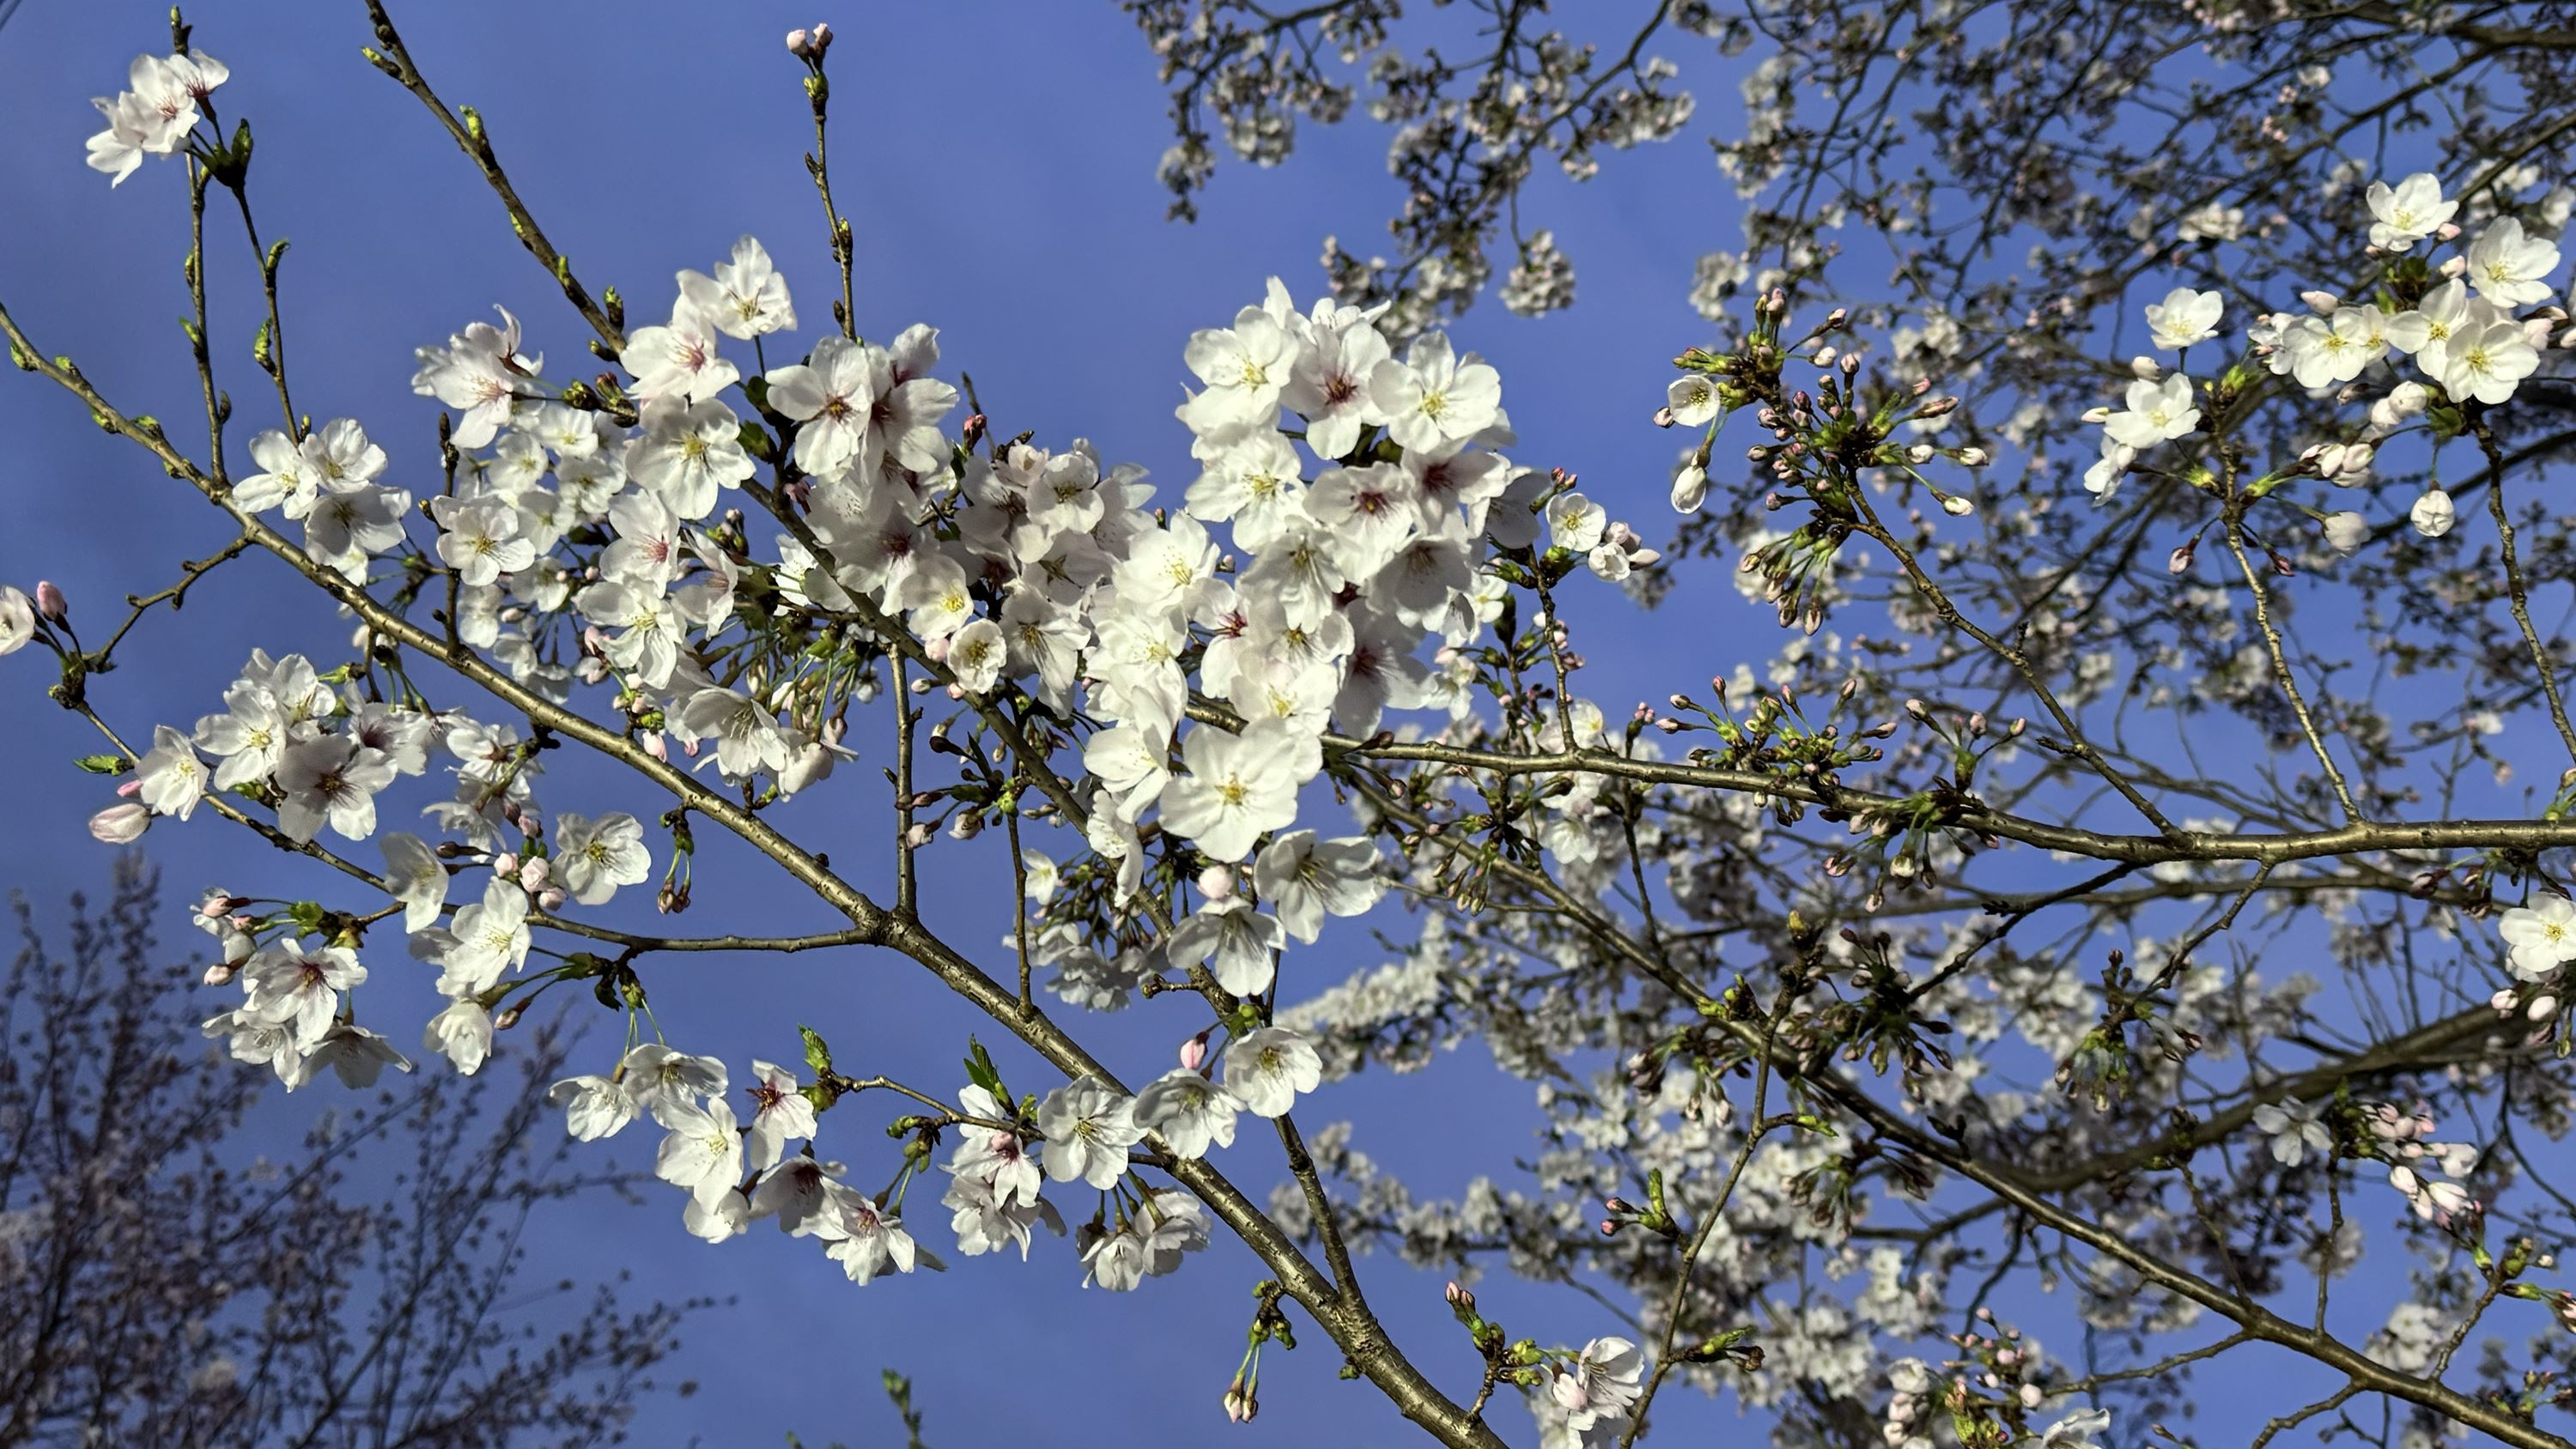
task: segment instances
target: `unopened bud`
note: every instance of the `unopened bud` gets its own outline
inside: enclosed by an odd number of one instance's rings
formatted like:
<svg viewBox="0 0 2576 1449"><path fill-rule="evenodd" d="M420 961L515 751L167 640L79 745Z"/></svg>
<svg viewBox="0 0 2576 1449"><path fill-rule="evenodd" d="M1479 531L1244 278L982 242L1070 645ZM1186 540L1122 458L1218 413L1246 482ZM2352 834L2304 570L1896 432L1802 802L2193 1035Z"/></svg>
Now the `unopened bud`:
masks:
<svg viewBox="0 0 2576 1449"><path fill-rule="evenodd" d="M65 621L68 611L67 601L61 590L49 580L39 580L33 597L38 614L49 622L60 623Z"/></svg>
<svg viewBox="0 0 2576 1449"><path fill-rule="evenodd" d="M109 807L90 817L89 828L93 837L104 843L115 845L127 844L141 837L150 826L151 814L148 808L138 803L127 802Z"/></svg>

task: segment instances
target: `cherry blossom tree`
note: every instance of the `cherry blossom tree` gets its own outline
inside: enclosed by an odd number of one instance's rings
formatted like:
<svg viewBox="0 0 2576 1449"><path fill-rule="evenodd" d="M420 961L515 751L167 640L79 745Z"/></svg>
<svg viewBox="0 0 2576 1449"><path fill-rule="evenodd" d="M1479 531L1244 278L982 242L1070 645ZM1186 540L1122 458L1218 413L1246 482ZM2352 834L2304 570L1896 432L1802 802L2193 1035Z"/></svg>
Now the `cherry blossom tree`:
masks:
<svg viewBox="0 0 2576 1449"><path fill-rule="evenodd" d="M153 937L158 875L129 853L117 861L112 897L94 909L75 900L66 949L50 947L24 899L15 904L22 944L0 986L0 1444L207 1446L385 1443L464 1449L619 1442L670 1353L689 1303L626 1308L614 1289L534 1288L516 1243L532 1215L555 1210L608 1177L555 1134L545 1096L567 1044L551 1030L530 1029L514 1084L429 1078L402 1093L355 1098L315 1123L295 1153L255 1153L259 1068L231 1060L201 1039L191 970L170 965ZM365 1170L376 1157L401 1160L391 1180Z"/></svg>
<svg viewBox="0 0 2576 1449"><path fill-rule="evenodd" d="M869 1293L967 1259L1149 1293L1224 1235L1259 1259L1241 1359L1209 1364L1208 1412L1252 1418L1303 1333L1442 1445L1633 1445L1680 1392L1729 1396L1794 1445L2086 1445L2284 1436L2565 1446L2576 1296L2564 1282L2576 735L2565 701L2569 517L2548 502L2563 428L2570 23L2557 6L1754 3L1739 17L1672 0L1609 50L1548 28L1544 4L1480 0L1482 59L1408 42L1397 4L1128 3L1170 71L1180 145L1164 167L1187 208L1224 143L1260 163L1367 90L1409 197L1387 262L1326 249L1332 296L1271 284L1172 349L1196 477L1166 490L1085 440L1018 429L912 319L865 316L830 152L836 86L867 83L825 26L786 37L809 116L821 247L753 240L629 304L560 254L480 115L443 99L376 0L366 58L454 140L565 307L518 299L417 348L416 403L318 425L297 410L249 123L220 117L230 76L180 24L108 100L89 164L116 182L184 189L191 425L109 393L0 308L13 359L231 522L234 542L105 620L49 589L0 591L0 651L56 665L51 696L106 744L81 765L119 784L93 830L234 829L338 873L328 900L210 892L196 909L239 996L206 1029L295 1091L438 1059L470 1076L539 997L588 995L624 1032L550 1087L569 1140L651 1136L678 1233L721 1245L770 1221ZM1611 427L1675 428L1666 542L1519 442L1506 404L1525 389L1436 325L1479 291L1540 153L1574 172L1691 119L1661 39L1743 55L1749 118L1717 156L1744 196L1746 247L1702 264L1703 331L1651 343L1674 377ZM902 1081L832 1044L853 1034L782 999L766 1055L721 1061L651 1002L692 955L902 958L954 991L959 1079ZM342 658L263 648L195 721L130 718L113 677L146 618L245 553L282 560L352 627ZM1529 1086L1537 1150L1435 1197L1371 1154L1348 1079L1467 1043ZM1734 573L1747 663L1630 701L1595 698L1582 648L1692 566ZM1516 232L1505 300L1533 311L1569 301L1572 269L1545 231ZM794 882L834 924L802 935L725 914L747 871ZM1380 1305L1421 1285L1371 1254L1445 1275L1455 1333L1397 1339ZM208 288L256 289L266 314L250 337L209 337ZM2248 1363L2277 1402L2195 1405L2195 1375ZM424 1023L371 1006L396 972L434 980L447 1005ZM924 861L1000 896L948 919L924 897ZM613 926L599 908L645 897L708 928ZM882 871L822 843L864 813L886 847ZM1152 1056L1107 1047L1103 1012L1157 1022ZM613 801L557 786L577 758L618 782ZM1382 965L1318 946L1374 928Z"/></svg>

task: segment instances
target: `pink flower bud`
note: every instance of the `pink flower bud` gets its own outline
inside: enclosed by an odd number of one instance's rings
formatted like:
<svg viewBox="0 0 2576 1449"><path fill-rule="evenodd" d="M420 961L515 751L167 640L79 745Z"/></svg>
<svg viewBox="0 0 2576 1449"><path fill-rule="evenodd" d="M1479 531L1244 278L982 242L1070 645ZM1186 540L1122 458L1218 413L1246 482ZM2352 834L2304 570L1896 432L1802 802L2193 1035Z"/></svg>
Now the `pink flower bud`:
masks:
<svg viewBox="0 0 2576 1449"><path fill-rule="evenodd" d="M2542 1022L2555 1015L2560 1005L2558 998L2552 994L2544 993L2533 998L2525 1009L2527 1020L2534 1023Z"/></svg>
<svg viewBox="0 0 2576 1449"><path fill-rule="evenodd" d="M68 611L67 601L61 590L49 580L39 580L34 597L38 614L49 622L60 623L66 619Z"/></svg>
<svg viewBox="0 0 2576 1449"><path fill-rule="evenodd" d="M1179 1064L1184 1070L1199 1071L1208 1059L1209 1036L1208 1032L1202 1032L1182 1043L1178 1055Z"/></svg>
<svg viewBox="0 0 2576 1449"><path fill-rule="evenodd" d="M232 964L219 961L208 966L203 976L203 983L210 987L221 987L230 983L236 975L236 969Z"/></svg>
<svg viewBox="0 0 2576 1449"><path fill-rule="evenodd" d="M807 53L809 46L809 34L804 28L789 30L785 38L786 47L792 55L802 57Z"/></svg>
<svg viewBox="0 0 2576 1449"><path fill-rule="evenodd" d="M1203 869L1197 876L1196 884L1201 893L1211 902L1222 901L1229 898L1235 893L1236 883L1233 872L1227 866L1212 864Z"/></svg>
<svg viewBox="0 0 2576 1449"><path fill-rule="evenodd" d="M92 836L103 843L118 845L129 843L141 837L149 827L151 815L146 807L137 803L127 803L108 807L90 818L89 827Z"/></svg>
<svg viewBox="0 0 2576 1449"><path fill-rule="evenodd" d="M533 858L522 863L516 873L523 888L533 894L543 889L550 878L550 860L543 858Z"/></svg>
<svg viewBox="0 0 2576 1449"><path fill-rule="evenodd" d="M567 900L567 894L561 887L549 886L538 894L536 902L540 909L551 912L560 910Z"/></svg>
<svg viewBox="0 0 2576 1449"><path fill-rule="evenodd" d="M520 867L520 857L514 852L505 851L494 856L491 863L493 869L497 875L515 875Z"/></svg>
<svg viewBox="0 0 2576 1449"><path fill-rule="evenodd" d="M120 783L116 788L116 793L120 798L131 799L139 794L140 784L139 779L129 779Z"/></svg>

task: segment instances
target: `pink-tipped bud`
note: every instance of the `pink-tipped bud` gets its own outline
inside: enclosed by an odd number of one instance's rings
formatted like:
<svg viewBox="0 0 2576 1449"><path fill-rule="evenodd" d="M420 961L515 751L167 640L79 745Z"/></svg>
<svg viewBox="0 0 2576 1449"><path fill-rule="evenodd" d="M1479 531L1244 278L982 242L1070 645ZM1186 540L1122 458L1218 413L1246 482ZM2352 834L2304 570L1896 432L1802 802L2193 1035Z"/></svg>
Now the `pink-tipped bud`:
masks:
<svg viewBox="0 0 2576 1449"><path fill-rule="evenodd" d="M785 38L786 47L792 55L802 57L807 54L810 46L810 38L808 32L802 28L789 30Z"/></svg>
<svg viewBox="0 0 2576 1449"><path fill-rule="evenodd" d="M89 821L89 829L94 838L104 843L115 845L127 844L141 837L150 826L151 812L140 803L124 803L109 807L95 814Z"/></svg>
<svg viewBox="0 0 2576 1449"><path fill-rule="evenodd" d="M521 866L520 857L514 852L504 851L494 856L491 863L496 875L515 875Z"/></svg>
<svg viewBox="0 0 2576 1449"><path fill-rule="evenodd" d="M519 1022L523 1013L523 1006L513 1005L500 1012L494 1019L494 1028L498 1031L506 1031L515 1027Z"/></svg>
<svg viewBox="0 0 2576 1449"><path fill-rule="evenodd" d="M550 861L545 858L532 858L522 863L516 873L522 888L533 894L542 890L549 881L551 874Z"/></svg>
<svg viewBox="0 0 2576 1449"><path fill-rule="evenodd" d="M1204 1031L1183 1042L1178 1053L1178 1062L1185 1071L1199 1071L1209 1059L1209 1033Z"/></svg>
<svg viewBox="0 0 2576 1449"><path fill-rule="evenodd" d="M1212 864L1203 869L1196 878L1196 884L1201 893L1211 902L1225 901L1234 894L1237 884L1233 871L1224 865Z"/></svg>
<svg viewBox="0 0 2576 1449"><path fill-rule="evenodd" d="M49 622L60 623L65 621L68 611L67 599L58 586L48 580L39 580L33 597L38 614Z"/></svg>
<svg viewBox="0 0 2576 1449"><path fill-rule="evenodd" d="M203 976L203 983L210 987L221 987L229 984L236 977L237 969L233 964L219 961L209 965Z"/></svg>

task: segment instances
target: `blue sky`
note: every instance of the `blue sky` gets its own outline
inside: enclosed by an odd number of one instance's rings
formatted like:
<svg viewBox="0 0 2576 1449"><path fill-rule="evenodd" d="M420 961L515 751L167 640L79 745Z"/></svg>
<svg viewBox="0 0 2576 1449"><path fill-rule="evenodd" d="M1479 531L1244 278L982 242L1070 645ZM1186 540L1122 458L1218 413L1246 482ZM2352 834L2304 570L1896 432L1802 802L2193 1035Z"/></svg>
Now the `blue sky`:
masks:
<svg viewBox="0 0 2576 1449"><path fill-rule="evenodd" d="M1151 56L1108 4L1020 3L854 6L835 21L836 191L857 229L860 327L875 337L927 320L1004 431L1095 439L1106 457L1145 463L1170 498L1192 477L1176 404L1188 331L1224 322L1276 273L1309 298L1324 233L1367 251L1396 200L1375 130L1311 131L1286 169L1225 168L1195 227L1167 225L1152 165L1168 138ZM1213 1435L1259 1267L1232 1248L1132 1296L1083 1292L1070 1250L1045 1242L1030 1265L969 1261L945 1276L850 1287L813 1247L768 1234L709 1250L681 1235L672 1198L635 1212L610 1203L555 1217L531 1248L540 1278L634 1267L641 1293L739 1295L695 1324L684 1366L703 1391L656 1406L639 1443L885 1442L893 1423L875 1384L881 1364L911 1373L935 1443L1178 1443ZM619 284L639 320L667 306L675 269L712 265L742 231L761 236L796 283L808 340L829 322L821 221L801 167L808 116L780 35L817 15L766 3L581 7L442 0L395 7L410 47L451 103L479 106L524 196L591 286ZM497 205L424 110L361 60L363 8L338 2L204 8L195 39L234 70L219 103L258 130L253 186L265 235L293 241L285 272L288 353L302 410L360 418L412 483L434 478L433 407L408 393L412 349L508 304L564 372L587 334L511 238ZM0 296L47 351L70 351L111 397L200 437L178 319L186 202L179 170L157 162L115 191L81 164L92 95L115 91L131 56L167 45L159 5L30 0L0 37ZM1707 333L1684 301L1696 255L1737 241L1733 197L1695 140L1615 159L1577 196L1551 176L1536 191L1581 275L1581 306L1536 322L1484 305L1452 334L1501 366L1524 462L1574 468L1614 512L1659 535L1671 439L1646 425L1675 353ZM92 625L228 539L223 520L35 379L0 377L2 579L58 581ZM971 1014L905 960L858 954L773 961L694 957L648 976L663 1023L691 1049L793 1060L798 1021L830 1036L845 1066L953 1088ZM209 579L180 614L154 617L92 696L132 736L211 711L249 643L343 658L346 632L285 569L255 558ZM1362 1122L1358 1145L1431 1194L1506 1165L1527 1142L1527 1089L1463 1059L1398 1082L1374 1074L1329 1090L1303 1118ZM105 792L62 762L97 742L42 696L41 655L0 663L0 730L19 766L0 880L42 901L103 882L107 860L81 829ZM1773 624L1714 568L1693 570L1667 605L1692 628L1647 639L1606 587L1580 603L1606 707L1736 665L1727 622L1764 656ZM1335 1382L1329 1341L1311 1332L1299 1354L1269 1358L1263 1417L1230 1442L1411 1443L1374 1390ZM327 881L205 818L148 837L175 898L212 884L281 895ZM781 931L830 925L821 910L712 845L685 929ZM1442 1383L1471 1389L1475 1363L1429 1280L1375 1259L1371 1293L1396 1335ZM237 230L209 226L215 346L247 423L263 416L248 350L256 277ZM991 948L994 856L941 847L925 863L928 915L969 948ZM869 759L801 823L886 894L880 819ZM1495 1283L1515 1328L1575 1342L1614 1325L1573 1295ZM1099 1024L1121 1070L1146 1073L1194 1023L1136 1012ZM543 793L556 810L650 806L608 774L558 767ZM864 1106L825 1133L871 1187L893 1166ZM1308 953L1315 988L1374 961L1366 936L1349 928ZM1685 52L1706 105L1691 133L1732 122L1726 80ZM1251 1145L1225 1165L1256 1192L1280 1174L1275 1146ZM372 1010L398 1025L430 1009L425 981L402 983ZM1659 1418L1668 1435L1734 1411L1675 1400ZM945 1245L944 1214L916 1213L925 1244ZM275 1119L283 1131L315 1101L300 1095ZM379 946L381 978L408 964Z"/></svg>

